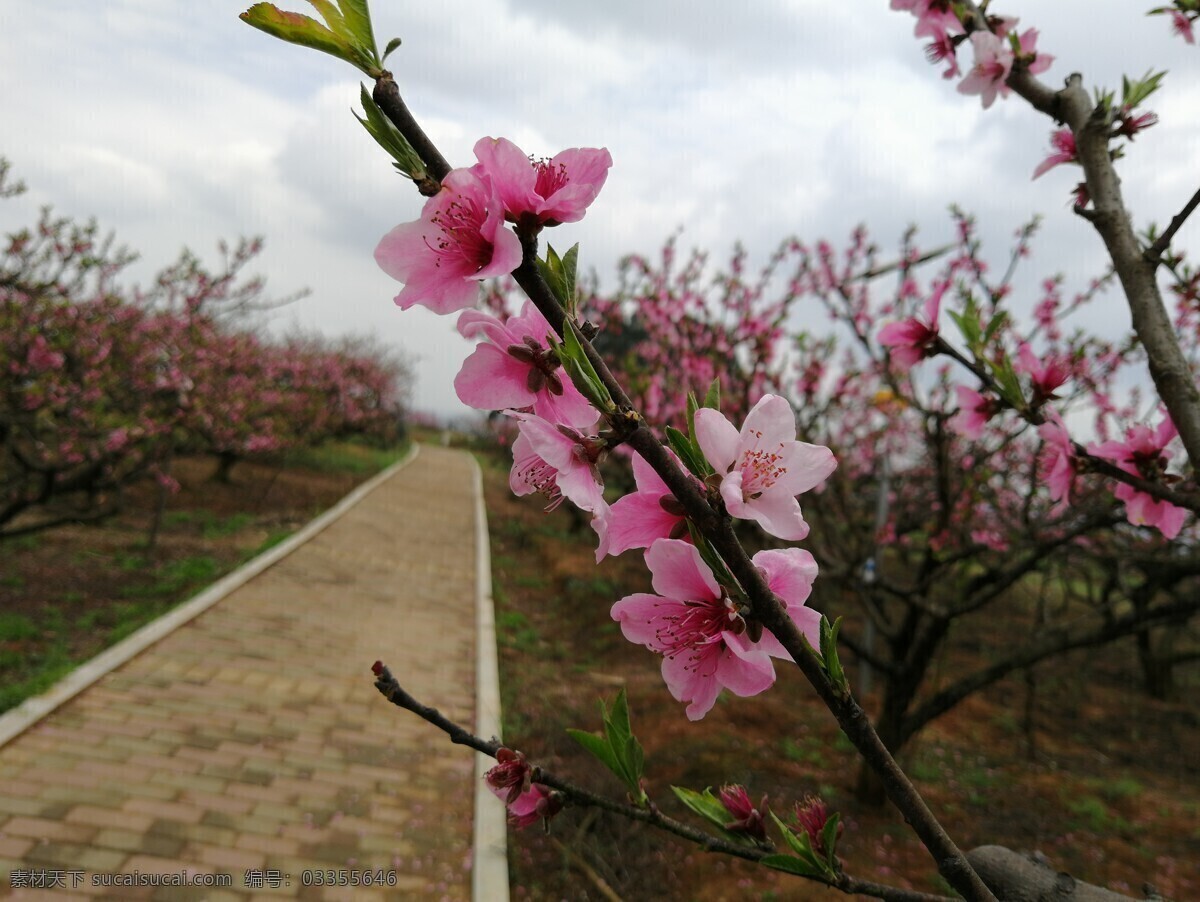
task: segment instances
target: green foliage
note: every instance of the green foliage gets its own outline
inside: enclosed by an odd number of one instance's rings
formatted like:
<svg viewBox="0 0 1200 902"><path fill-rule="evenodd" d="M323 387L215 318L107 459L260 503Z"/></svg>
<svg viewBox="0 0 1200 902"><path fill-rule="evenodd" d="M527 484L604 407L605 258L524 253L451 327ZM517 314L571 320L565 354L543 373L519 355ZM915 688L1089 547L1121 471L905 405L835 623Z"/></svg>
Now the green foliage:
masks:
<svg viewBox="0 0 1200 902"><path fill-rule="evenodd" d="M406 177L418 182L429 178L424 165L419 156L405 137L387 117L377 105L365 86L361 86L361 102L366 115L365 119L354 113L355 117L371 136L393 159L395 168Z"/></svg>
<svg viewBox="0 0 1200 902"><path fill-rule="evenodd" d="M304 14L282 11L270 3L262 2L255 4L239 16L244 22L282 40L324 52L350 63L372 78L382 73L382 62L377 51L366 0L308 0L324 20L324 24Z"/></svg>
<svg viewBox="0 0 1200 902"><path fill-rule="evenodd" d="M535 259L539 271L570 319L574 319L576 315L577 298L576 293L578 257L579 246L577 242L564 256L560 257L553 247L548 244L546 259Z"/></svg>
<svg viewBox="0 0 1200 902"><path fill-rule="evenodd" d="M587 400L602 413L610 413L615 411L615 405L607 388L603 383L580 343L576 328L572 320L568 318L564 322L565 327L562 343L558 342L553 335L547 336L551 346L557 354L564 369L574 385Z"/></svg>
<svg viewBox="0 0 1200 902"><path fill-rule="evenodd" d="M839 815L833 814L827 820L821 832L821 841L827 853L823 856L818 854L806 832L795 833L772 812L771 817L793 855L770 855L759 862L773 868L831 883L837 881L839 870L836 849Z"/></svg>
<svg viewBox="0 0 1200 902"><path fill-rule="evenodd" d="M685 806L717 827L720 834L730 841L753 844L752 840L748 835L735 833L725 829L725 825L731 821L732 816L719 799L713 794L710 786L700 793L683 787L672 786L673 793Z"/></svg>
<svg viewBox="0 0 1200 902"><path fill-rule="evenodd" d="M623 688L617 695L610 714L601 700L600 707L604 731L602 736L575 729L568 729L567 733L578 743L611 771L626 785L634 802L640 805L647 805L649 800L641 785L644 765L644 752L639 742L632 734L626 695Z"/></svg>

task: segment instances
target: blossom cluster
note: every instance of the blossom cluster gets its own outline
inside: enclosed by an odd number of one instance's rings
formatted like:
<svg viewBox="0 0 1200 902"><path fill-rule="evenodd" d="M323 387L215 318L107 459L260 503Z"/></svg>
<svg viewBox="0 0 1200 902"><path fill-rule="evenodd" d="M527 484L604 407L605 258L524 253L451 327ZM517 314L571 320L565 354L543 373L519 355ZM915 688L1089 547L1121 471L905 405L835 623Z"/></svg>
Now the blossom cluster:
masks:
<svg viewBox="0 0 1200 902"><path fill-rule="evenodd" d="M1016 34L1017 17L989 17L986 29L973 30L969 37L950 0L891 0L891 9L909 11L917 20L913 30L916 37L931 39L925 50L931 63L946 63L942 77L952 78L961 74L957 54L958 46L967 41L971 42L973 63L957 86L959 93L980 96L983 108L990 108L997 96L1007 97L1010 92L1007 81L1015 66L1020 65L1032 74L1040 74L1050 67L1055 57L1036 51L1038 33L1035 28Z"/></svg>
<svg viewBox="0 0 1200 902"><path fill-rule="evenodd" d="M517 495L542 494L552 508L567 500L590 515L598 538L597 558L643 548L654 591L627 596L614 604L611 613L627 638L661 655L664 681L692 720L704 717L724 688L741 697L759 694L775 682L772 658L791 659L781 642L754 619L750 604L730 578L720 581L692 540L684 507L645 459L633 455L636 490L609 504L599 465L613 445L599 411L566 373L554 332L542 312L528 300L517 313L495 315L474 309L481 280L509 273L522 264L522 237L582 217L604 183L612 160L605 149L572 149L542 161L530 159L506 139L483 138L475 145L476 165L450 171L415 222L399 225L383 238L374 254L382 269L405 284L395 301L403 308L419 304L441 314L459 311L458 330L466 338L480 340L454 380L459 399L478 410L501 410L518 424L509 485ZM819 486L837 466L830 449L797 441L794 410L784 397L764 393L738 428L716 409L705 407L694 413L694 444L709 469L703 482L694 475L695 487L735 518L757 522L766 532L786 540L801 540L809 533L796 496ZM752 560L797 627L815 647L819 642L820 615L806 605L818 567L811 554L801 548L761 551ZM553 815L561 801L534 780L520 754L504 750L487 783L507 804L513 823L522 826Z"/></svg>
<svg viewBox="0 0 1200 902"><path fill-rule="evenodd" d="M160 275L152 297L118 289L107 282L120 266L105 262L93 234L44 217L37 229L14 234L0 263L10 275L0 287L0 418L6 440L0 465L0 525L23 515L22 528L55 520L45 512L68 495L93 497L100 510L112 505L98 498L149 472L172 485L158 465L172 452L209 453L231 460L356 433L385 437L398 426L401 371L377 351L310 339L268 343L217 313L240 289L233 273L208 274L189 256ZM247 243L232 255L234 271L254 256L258 244ZM77 270L77 263L105 270L98 283ZM50 265L61 277L48 285L42 271Z"/></svg>

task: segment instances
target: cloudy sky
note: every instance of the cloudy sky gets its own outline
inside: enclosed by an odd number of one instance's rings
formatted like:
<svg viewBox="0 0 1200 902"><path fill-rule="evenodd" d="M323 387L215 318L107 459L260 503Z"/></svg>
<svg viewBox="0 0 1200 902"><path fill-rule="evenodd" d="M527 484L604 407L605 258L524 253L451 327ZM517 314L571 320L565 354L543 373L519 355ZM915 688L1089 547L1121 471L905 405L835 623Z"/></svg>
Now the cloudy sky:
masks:
<svg viewBox="0 0 1200 902"><path fill-rule="evenodd" d="M1030 275L1059 272L1083 281L1103 265L1099 240L1067 206L1077 172L1065 166L1032 183L1030 173L1047 152L1051 123L1013 97L985 112L925 62L908 14L891 12L886 0L834 3L817 0L649 2L645 0L462 0L441 4L375 0L373 13L379 43L398 35L404 44L388 61L409 104L453 165L469 165L478 136L505 136L539 157L570 146L607 146L615 161L608 183L583 223L559 228L555 244L582 243L582 260L610 282L621 254L653 251L682 226L684 243L724 252L739 238L761 259L786 235L839 242L862 221L883 246L895 245L906 224L917 223L930 246L950 239L946 206L955 201L976 214L999 266L1011 233L1034 212L1047 216ZM357 71L329 56L277 42L236 19L248 3L235 0L43 0L0 5L0 149L31 190L0 205L0 233L31 223L44 203L67 215L96 219L144 257L133 274L143 281L187 246L215 264L217 239L262 234L267 246L256 267L277 297L308 287L313 294L277 313L272 327L373 334L419 359L418 408L461 413L450 383L469 347L456 336L451 319L393 307L398 285L377 270L371 255L377 240L396 223L416 218L422 201L349 114L359 95ZM1166 87L1150 104L1163 123L1141 136L1119 169L1137 223L1168 222L1200 181L1200 50L1170 36L1165 18L1145 18L1130 0L1012 1L995 8L1041 30L1039 48L1058 57L1045 78L1051 85L1077 70L1088 84L1119 88L1121 75L1168 68ZM1200 246L1200 225L1193 219L1181 235L1183 246Z"/></svg>

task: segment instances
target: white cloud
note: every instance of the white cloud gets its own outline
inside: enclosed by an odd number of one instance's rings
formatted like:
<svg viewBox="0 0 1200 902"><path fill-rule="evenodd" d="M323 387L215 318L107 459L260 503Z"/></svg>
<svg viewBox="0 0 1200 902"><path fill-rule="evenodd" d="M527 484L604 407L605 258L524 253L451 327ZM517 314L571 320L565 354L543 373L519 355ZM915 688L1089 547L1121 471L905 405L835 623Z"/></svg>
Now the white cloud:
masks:
<svg viewBox="0 0 1200 902"><path fill-rule="evenodd" d="M1082 280L1098 271L1104 256L1093 231L1066 206L1075 175L1067 166L1031 182L1053 124L1014 97L985 112L925 62L909 18L886 5L790 0L738 4L709 0L683 5L629 0L574 4L545 0L460 0L451 8L376 1L376 33L381 43L396 34L405 42L389 61L411 108L452 163L468 164L477 137L507 135L528 152L547 156L567 146L608 146L616 160L607 187L584 221L547 234L556 247L581 242L584 262L612 284L617 259L630 251L654 254L666 237L685 226L682 246L704 245L722 260L739 237L761 261L785 234L841 242L856 223L866 222L883 248L893 246L906 224L917 222L930 245L950 236L945 207L954 200L976 213L992 259L1001 265L1014 228L1037 210L1048 216L1023 290L1033 291L1040 275L1061 269ZM28 197L0 204L0 229L18 228L35 217L37 203L52 202L62 213L97 217L144 256L140 277L171 261L185 243L208 257L218 238L262 233L268 241L259 265L278 295L309 285L313 296L281 312L275 329L294 323L331 332L368 331L422 356L418 404L448 411L457 409L450 382L467 348L448 319L392 307L398 286L377 270L370 255L382 233L417 214L422 202L348 114L358 95L357 74L328 56L281 44L236 20L250 0L114 0L101 4L43 0L6 16L0 32L0 115L7 139L0 147L32 189ZM1166 87L1152 102L1163 124L1139 137L1120 169L1137 222L1167 221L1196 188L1195 160L1200 157L1200 58L1159 20L1107 3L1119 27L1103 25L1090 0L1013 4L1011 10L1042 30L1039 47L1058 56L1048 84L1078 69L1093 83L1118 87L1121 75L1168 67ZM1180 237L1200 241L1200 222L1193 220Z"/></svg>

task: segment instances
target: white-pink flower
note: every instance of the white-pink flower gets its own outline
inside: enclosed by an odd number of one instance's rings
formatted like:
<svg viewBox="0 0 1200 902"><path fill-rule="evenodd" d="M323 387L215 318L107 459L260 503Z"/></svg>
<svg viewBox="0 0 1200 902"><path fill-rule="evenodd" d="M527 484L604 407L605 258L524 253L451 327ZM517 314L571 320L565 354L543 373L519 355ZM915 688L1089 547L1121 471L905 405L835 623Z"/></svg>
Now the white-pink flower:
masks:
<svg viewBox="0 0 1200 902"><path fill-rule="evenodd" d="M375 259L388 275L404 283L404 288L394 299L403 310L419 304L443 315L475 305L478 298L480 280L509 274L521 264L522 252L518 237L504 226L504 207L490 180L480 170L456 169L443 179L440 192L426 202L419 220L398 226L385 235L376 248Z"/></svg>
<svg viewBox="0 0 1200 902"><path fill-rule="evenodd" d="M503 321L482 311L466 310L459 317L458 330L466 339L481 336L486 338L465 361L454 382L457 395L464 404L483 410L532 408L534 413L550 421L576 427L586 427L596 422L598 414L561 369L558 357L549 346L547 336L553 333L547 321L530 300L526 301L520 313Z"/></svg>
<svg viewBox="0 0 1200 902"><path fill-rule="evenodd" d="M1014 56L1006 41L991 32L977 31L970 35L975 60L971 69L956 88L961 94L980 94L984 110L989 108L995 100L998 92L1008 93L1004 83L1011 71L1014 60Z"/></svg>
<svg viewBox="0 0 1200 902"><path fill-rule="evenodd" d="M530 218L543 225L550 226L582 219L588 206L596 198L606 179L613 160L606 148L573 148L565 150L548 160L533 160L508 139L485 137L476 142L474 151L481 167L492 180L503 202L507 217L515 223Z"/></svg>
<svg viewBox="0 0 1200 902"><path fill-rule="evenodd" d="M729 513L734 517L755 520L770 534L785 540L800 540L807 536L809 528L803 517L796 496L821 484L837 467L836 459L827 447L796 441L795 417L788 400L776 395L764 395L749 412L740 432L717 410L703 407L695 413L695 438L720 480L720 494Z"/></svg>
<svg viewBox="0 0 1200 902"><path fill-rule="evenodd" d="M712 707L722 688L744 697L756 695L773 685L775 677L771 656L791 659L776 638L764 630L756 641L742 608L724 591L693 545L681 540L660 539L645 553L655 594L641 593L625 597L612 606L612 618L620 623L624 637L663 655L662 676L675 699L686 703L689 720L700 720ZM795 548L759 552L752 561L765 574L769 589L785 603L788 614L815 648L819 640L820 615L805 606L818 567L809 552Z"/></svg>
<svg viewBox="0 0 1200 902"><path fill-rule="evenodd" d="M518 497L539 492L549 500L548 510L555 509L565 497L584 510L599 514L604 509L603 484L596 464L605 448L601 440L586 436L569 427L549 422L532 414L511 412L520 422L518 436L513 445L514 462L510 474L510 488Z"/></svg>

